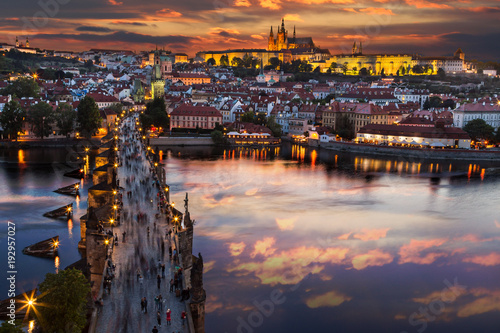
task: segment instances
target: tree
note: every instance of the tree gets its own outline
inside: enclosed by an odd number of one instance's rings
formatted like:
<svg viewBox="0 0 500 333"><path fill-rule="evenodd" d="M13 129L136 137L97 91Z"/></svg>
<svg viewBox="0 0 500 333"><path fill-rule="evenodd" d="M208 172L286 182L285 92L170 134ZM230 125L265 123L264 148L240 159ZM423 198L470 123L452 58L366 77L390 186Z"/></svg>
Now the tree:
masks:
<svg viewBox="0 0 500 333"><path fill-rule="evenodd" d="M380 73L380 74L382 78L386 77L385 70L383 67Z"/></svg>
<svg viewBox="0 0 500 333"><path fill-rule="evenodd" d="M210 58L206 61L208 65L213 66L217 65L216 64L216 62L214 58L212 58L214 57Z"/></svg>
<svg viewBox="0 0 500 333"><path fill-rule="evenodd" d="M274 116L270 116L267 120L267 127L272 131L272 135L275 137L281 137L282 133L282 126L276 122L275 118Z"/></svg>
<svg viewBox="0 0 500 333"><path fill-rule="evenodd" d="M18 133L22 132L23 124L26 117L26 112L17 101L11 100L10 102L6 103L3 110L0 114L0 124L4 131L4 134L8 135L10 139L18 140Z"/></svg>
<svg viewBox="0 0 500 333"><path fill-rule="evenodd" d="M253 123L254 121L254 113L251 111L247 111L240 117L241 122L248 122Z"/></svg>
<svg viewBox="0 0 500 333"><path fill-rule="evenodd" d="M88 69L92 69L94 66L94 64L92 60L87 60L86 62L85 60L84 67L86 67Z"/></svg>
<svg viewBox="0 0 500 333"><path fill-rule="evenodd" d="M57 274L48 273L43 281L39 286L39 290L41 294L37 301L40 305L38 308L40 315L38 317L42 329L46 332L62 332L66 333L75 332L81 332L86 323L86 301L91 289L90 285L84 275L79 270L73 269L68 269L62 271Z"/></svg>
<svg viewBox="0 0 500 333"><path fill-rule="evenodd" d="M17 320L13 323L15 324L12 324L7 321L3 322L1 326L0 327L0 333L21 333L25 332L22 329L22 321L18 320Z"/></svg>
<svg viewBox="0 0 500 333"><path fill-rule="evenodd" d="M359 75L364 76L370 75L369 74L368 70L364 67L360 69L359 74Z"/></svg>
<svg viewBox="0 0 500 333"><path fill-rule="evenodd" d="M440 79L444 79L446 76L446 74L443 68L439 68L437 72L438 75Z"/></svg>
<svg viewBox="0 0 500 333"><path fill-rule="evenodd" d="M346 74L348 70L348 66L347 63L344 63L342 66L342 70L345 76L345 74Z"/></svg>
<svg viewBox="0 0 500 333"><path fill-rule="evenodd" d="M423 109L425 110L429 110L431 106L430 103L429 99L427 98L424 103L423 105Z"/></svg>
<svg viewBox="0 0 500 333"><path fill-rule="evenodd" d="M476 141L481 139L488 140L494 140L494 128L486 123L483 119L478 118L470 121L465 125L463 129L469 134L472 139Z"/></svg>
<svg viewBox="0 0 500 333"><path fill-rule="evenodd" d="M229 66L229 60L227 55L222 55L220 59L220 66Z"/></svg>
<svg viewBox="0 0 500 333"><path fill-rule="evenodd" d="M499 129L498 127L495 135L495 138L494 138L497 143L499 143L500 141L500 126Z"/></svg>
<svg viewBox="0 0 500 333"><path fill-rule="evenodd" d="M14 81L10 86L6 87L3 91L3 95L14 95L19 98L26 97L38 97L39 91L39 87L37 83L32 78L21 77Z"/></svg>
<svg viewBox="0 0 500 333"><path fill-rule="evenodd" d="M337 67L337 63L336 62L332 62L329 67L333 72Z"/></svg>
<svg viewBox="0 0 500 333"><path fill-rule="evenodd" d="M279 59L280 58L275 57L271 57L269 60L270 64L272 68L273 69L277 69L281 67L282 63Z"/></svg>
<svg viewBox="0 0 500 333"><path fill-rule="evenodd" d="M248 68L252 67L252 63L253 57L248 55L248 53L244 53L246 54L244 55L242 61L243 59L243 63L246 68Z"/></svg>
<svg viewBox="0 0 500 333"><path fill-rule="evenodd" d="M89 96L85 96L80 102L78 106L77 115L77 121L79 125L78 129L82 135L90 139L92 135L95 135L100 127L101 127L102 119L100 115L99 109L93 98Z"/></svg>
<svg viewBox="0 0 500 333"><path fill-rule="evenodd" d="M211 137L214 143L218 144L222 144L226 142L224 135L221 131L217 130L215 130L211 132Z"/></svg>
<svg viewBox="0 0 500 333"><path fill-rule="evenodd" d="M321 70L320 66L317 66L314 70L313 72L316 73L320 73L321 71Z"/></svg>
<svg viewBox="0 0 500 333"><path fill-rule="evenodd" d="M58 127L62 135L69 137L69 134L73 131L75 127L76 113L71 105L67 104L68 103L63 103L58 106L56 110L57 127Z"/></svg>
<svg viewBox="0 0 500 333"><path fill-rule="evenodd" d="M415 65L414 67L413 65L412 72L415 74L423 74L424 72L424 70L422 66L420 65Z"/></svg>
<svg viewBox="0 0 500 333"><path fill-rule="evenodd" d="M154 100L146 104L146 109L143 114L140 115L140 120L143 128L146 129L152 126L156 127L169 128L170 122L166 110L165 102L163 98L155 98Z"/></svg>
<svg viewBox="0 0 500 333"><path fill-rule="evenodd" d="M336 127L337 129L338 135L344 139L348 140L352 140L354 137L354 130L353 125L350 120L348 115L345 115L341 116L338 123Z"/></svg>
<svg viewBox="0 0 500 333"><path fill-rule="evenodd" d="M52 124L55 118L54 110L50 104L44 102L40 102L32 106L28 115L28 120L31 125L32 130L36 137L40 137L42 139L45 137L49 136L52 130Z"/></svg>
<svg viewBox="0 0 500 333"><path fill-rule="evenodd" d="M243 65L243 60L241 58L237 57L233 57L233 59L231 61L231 65L234 67L242 67Z"/></svg>
<svg viewBox="0 0 500 333"><path fill-rule="evenodd" d="M430 108L437 108L442 106L442 99L438 96L431 96L429 100L430 104Z"/></svg>

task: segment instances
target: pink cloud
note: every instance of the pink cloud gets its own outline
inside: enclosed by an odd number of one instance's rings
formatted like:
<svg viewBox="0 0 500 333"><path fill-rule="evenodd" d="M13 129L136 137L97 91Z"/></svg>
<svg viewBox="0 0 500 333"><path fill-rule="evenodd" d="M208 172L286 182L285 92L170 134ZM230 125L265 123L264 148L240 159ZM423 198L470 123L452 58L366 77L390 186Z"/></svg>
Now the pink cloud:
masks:
<svg viewBox="0 0 500 333"><path fill-rule="evenodd" d="M437 258L442 257L448 255L444 253L432 252L424 254L420 253L431 248L441 246L448 240L446 239L416 240L412 239L409 244L403 245L400 249L399 253L400 257L399 262L401 264L407 263L424 264L430 264L434 262Z"/></svg>
<svg viewBox="0 0 500 333"><path fill-rule="evenodd" d="M338 236L337 239L341 240L345 240L349 239L349 236L353 233L351 232L349 233L348 233Z"/></svg>
<svg viewBox="0 0 500 333"><path fill-rule="evenodd" d="M378 229L367 229L363 228L360 232L353 235L353 237L364 241L375 240L386 237L387 232L391 229L390 228Z"/></svg>
<svg viewBox="0 0 500 333"><path fill-rule="evenodd" d="M498 253L493 252L489 254L481 256L477 256L466 258L462 261L472 263L484 266L495 266L500 264L500 254Z"/></svg>
<svg viewBox="0 0 500 333"><path fill-rule="evenodd" d="M306 300L306 304L309 308L330 307L338 306L343 303L352 299L352 297L347 296L335 291L333 291L320 295L314 296Z"/></svg>
<svg viewBox="0 0 500 333"><path fill-rule="evenodd" d="M353 257L352 262L353 267L357 270L361 270L367 267L372 266L382 266L390 263L393 261L394 257L390 254L377 249L368 252L368 253L357 255Z"/></svg>
<svg viewBox="0 0 500 333"><path fill-rule="evenodd" d="M118 2L115 0L108 0L108 3L115 6L119 5L123 5L123 2Z"/></svg>

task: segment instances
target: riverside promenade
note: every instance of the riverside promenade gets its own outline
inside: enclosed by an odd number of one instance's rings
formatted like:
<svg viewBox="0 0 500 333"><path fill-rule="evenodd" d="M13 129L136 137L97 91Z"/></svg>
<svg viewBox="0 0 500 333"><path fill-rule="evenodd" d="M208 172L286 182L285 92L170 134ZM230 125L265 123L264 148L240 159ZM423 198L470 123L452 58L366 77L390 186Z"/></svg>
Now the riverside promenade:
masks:
<svg viewBox="0 0 500 333"><path fill-rule="evenodd" d="M112 262L115 266L113 279L109 291L103 291L103 305L98 314L96 333L143 333L152 332L154 326L161 332L189 332L187 320L183 326L181 313L186 310L185 303L175 296L175 292L170 292L170 280L174 278L175 270L174 264L169 258L169 248L173 242L168 233L172 226L168 224L168 216L159 210L159 201L162 196L157 196L158 190L155 184L150 163L147 159L145 149L136 136L135 125L136 118L129 118L122 123L120 136L118 177L123 197L123 206L120 212L120 224L112 228L112 233L118 237L117 245L113 246L111 256ZM141 310L141 300L145 297L147 301L147 313ZM166 313L167 309L171 309L171 324L167 326ZM161 264L165 264L165 277L158 282L157 275L162 276ZM163 300L161 303L156 303L155 298L161 294ZM161 313L161 328L157 319L157 310Z"/></svg>

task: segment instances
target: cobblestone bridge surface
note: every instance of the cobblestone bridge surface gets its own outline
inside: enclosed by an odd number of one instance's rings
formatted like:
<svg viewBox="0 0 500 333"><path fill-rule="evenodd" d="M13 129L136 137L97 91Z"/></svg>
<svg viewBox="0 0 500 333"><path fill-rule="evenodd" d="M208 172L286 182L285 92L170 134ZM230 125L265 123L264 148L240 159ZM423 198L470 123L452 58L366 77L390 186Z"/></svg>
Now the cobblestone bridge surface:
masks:
<svg viewBox="0 0 500 333"><path fill-rule="evenodd" d="M118 245L114 245L111 257L113 263L116 267L109 294L104 291L103 298L103 306L99 312L96 333L140 333L151 332L155 325L159 332L188 332L187 322L184 326L180 314L186 310L183 302L170 291L170 279L174 278L174 266L169 257L170 238L167 233L170 229L165 215L160 213L157 207L158 203L157 189L154 185L149 163L141 143L134 138L134 132L124 130L128 126L135 129L135 117L124 122L120 139L120 157L121 163L118 170L119 181L123 196L123 207L121 211L121 223L112 230L118 238ZM165 277L160 279L159 289L157 275L163 275L158 263L165 264ZM141 311L141 300L144 296L147 301L147 313ZM171 309L171 324L167 326L166 313L167 309ZM164 301L160 305L155 304L155 298L161 294ZM157 310L161 313L161 328L157 319ZM125 242L122 233L126 231ZM138 271L143 279L137 277Z"/></svg>

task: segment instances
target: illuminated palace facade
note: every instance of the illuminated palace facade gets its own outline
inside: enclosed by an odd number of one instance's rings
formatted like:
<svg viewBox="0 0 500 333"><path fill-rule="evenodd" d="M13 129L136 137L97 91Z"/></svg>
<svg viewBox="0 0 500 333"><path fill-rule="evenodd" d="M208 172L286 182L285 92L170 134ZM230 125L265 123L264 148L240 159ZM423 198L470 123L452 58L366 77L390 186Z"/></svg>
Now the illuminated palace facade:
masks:
<svg viewBox="0 0 500 333"><path fill-rule="evenodd" d="M366 68L367 72L372 75L391 75L418 74L411 72L414 66L419 65L428 71L424 74L436 74L441 67L447 73L458 73L469 72L468 65L465 61L465 53L459 48L452 57L426 57L418 55L404 54L367 54L363 53L362 43L354 43L351 54L343 54L331 55L328 50L316 47L311 37L296 37L295 28L292 37L288 37L288 31L285 27L284 19L282 19L281 26L277 27L276 37L271 26L267 49L244 49L217 51L204 51L196 54L206 61L213 57L217 66L222 56L227 56L230 65L234 58L242 59L249 56L261 60L264 65L269 64L271 58L275 57L284 63L296 60L306 60L314 68L319 67L322 72L330 71L352 75L357 75L362 68ZM337 64L332 69L332 63Z"/></svg>

